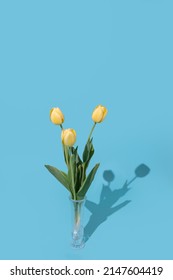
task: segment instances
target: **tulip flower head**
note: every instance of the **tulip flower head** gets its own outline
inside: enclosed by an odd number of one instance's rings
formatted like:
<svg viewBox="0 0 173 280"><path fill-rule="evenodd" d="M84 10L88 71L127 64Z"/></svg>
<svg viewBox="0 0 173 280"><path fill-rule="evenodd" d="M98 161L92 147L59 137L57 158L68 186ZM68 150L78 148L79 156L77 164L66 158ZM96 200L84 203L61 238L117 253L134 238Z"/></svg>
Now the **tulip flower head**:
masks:
<svg viewBox="0 0 173 280"><path fill-rule="evenodd" d="M65 146L69 146L69 147L73 146L76 141L76 131L74 129L68 128L70 129L63 129L61 135L62 142Z"/></svg>
<svg viewBox="0 0 173 280"><path fill-rule="evenodd" d="M107 108L101 105L98 105L94 110L92 114L92 118L95 123L99 123L103 121L105 118L107 114L108 110L106 109Z"/></svg>
<svg viewBox="0 0 173 280"><path fill-rule="evenodd" d="M50 118L53 124L57 125L61 125L64 121L64 116L62 112L59 108L52 108L50 111Z"/></svg>

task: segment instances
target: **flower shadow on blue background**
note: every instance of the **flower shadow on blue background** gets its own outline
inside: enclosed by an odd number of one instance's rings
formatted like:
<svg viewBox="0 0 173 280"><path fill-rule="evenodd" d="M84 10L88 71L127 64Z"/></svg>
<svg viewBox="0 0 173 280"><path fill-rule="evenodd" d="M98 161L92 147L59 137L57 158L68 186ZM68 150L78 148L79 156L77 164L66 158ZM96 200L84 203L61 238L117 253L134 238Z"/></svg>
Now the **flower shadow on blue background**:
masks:
<svg viewBox="0 0 173 280"><path fill-rule="evenodd" d="M100 196L99 205L94 202L87 200L85 205L88 210L92 213L87 224L84 229L84 236L85 242L87 242L91 236L102 223L106 221L108 217L115 213L127 205L132 201L130 200L126 200L123 202L115 206L114 205L120 198L126 195L126 193L131 189L127 187L131 184L132 182L138 178L141 178L147 176L150 171L150 169L147 165L143 164L140 164L135 170L135 176L128 183L127 179L120 189L111 190L110 186L115 177L114 173L110 170L105 170L103 173L103 177L107 183L107 185L103 184Z"/></svg>

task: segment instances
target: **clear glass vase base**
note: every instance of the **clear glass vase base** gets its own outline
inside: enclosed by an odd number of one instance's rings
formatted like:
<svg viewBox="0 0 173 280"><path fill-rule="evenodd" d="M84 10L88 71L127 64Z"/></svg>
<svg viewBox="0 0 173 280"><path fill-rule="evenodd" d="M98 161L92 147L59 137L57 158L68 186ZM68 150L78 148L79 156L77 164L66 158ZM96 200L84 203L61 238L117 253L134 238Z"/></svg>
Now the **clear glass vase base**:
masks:
<svg viewBox="0 0 173 280"><path fill-rule="evenodd" d="M82 242L79 244L74 241L72 241L71 246L73 249L81 249L85 247L85 242Z"/></svg>
<svg viewBox="0 0 173 280"><path fill-rule="evenodd" d="M84 231L82 225L78 230L74 230L72 234L72 244L71 242L72 247L76 249L80 249L84 248L85 244L84 239L84 234L83 236Z"/></svg>

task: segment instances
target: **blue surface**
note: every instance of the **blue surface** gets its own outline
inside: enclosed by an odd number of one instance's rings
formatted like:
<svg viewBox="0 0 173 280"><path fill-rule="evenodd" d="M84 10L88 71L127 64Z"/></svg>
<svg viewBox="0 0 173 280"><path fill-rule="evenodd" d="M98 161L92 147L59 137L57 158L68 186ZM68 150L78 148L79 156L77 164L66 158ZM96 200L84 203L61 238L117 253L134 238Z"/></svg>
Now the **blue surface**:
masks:
<svg viewBox="0 0 173 280"><path fill-rule="evenodd" d="M0 1L0 75L1 79L0 88L1 149L0 166L0 217L1 222L0 239L0 259L173 259L173 112L172 108L173 100L173 46L172 33L173 19L172 14L173 2L157 0L67 1L16 1ZM128 187L129 192L117 191L118 200L114 206L129 200L130 202L110 216L94 231L83 250L75 251L70 248L70 211L68 193L43 166L49 164L65 169L59 136L60 130L49 121L49 111L51 107L60 107L65 115L65 127L74 127L77 132L77 143L81 152L92 124L91 115L93 108L98 104L103 104L110 110L105 121L97 126L94 133L94 145L96 150L91 166L98 162L102 162L97 175L87 196L88 200L98 203L102 187L108 185L103 176L105 170L111 170L115 177L109 187L112 191L121 189L125 182L129 183L135 177L135 170L140 164L144 164L150 168L150 172L147 176L135 179ZM90 219L90 212L85 207L85 224Z"/></svg>

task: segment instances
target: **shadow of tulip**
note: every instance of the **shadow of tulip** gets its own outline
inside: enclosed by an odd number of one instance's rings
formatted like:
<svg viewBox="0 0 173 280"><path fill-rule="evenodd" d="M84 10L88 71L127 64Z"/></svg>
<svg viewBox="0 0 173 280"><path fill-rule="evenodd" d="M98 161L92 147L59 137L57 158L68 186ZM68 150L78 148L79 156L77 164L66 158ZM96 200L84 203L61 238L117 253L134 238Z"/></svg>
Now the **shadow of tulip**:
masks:
<svg viewBox="0 0 173 280"><path fill-rule="evenodd" d="M135 170L135 175L128 183L127 179L120 189L111 190L110 186L115 177L114 173L110 170L105 170L103 173L103 177L107 183L107 185L103 184L102 189L100 195L99 203L97 204L94 202L87 200L86 201L85 205L88 210L92 213L87 224L84 229L84 236L85 242L87 242L91 236L101 224L107 220L109 216L110 216L118 211L127 205L131 202L131 200L127 200L115 206L113 205L131 189L127 187L131 184L138 178L142 178L148 175L150 171L150 168L144 164L140 164Z"/></svg>

